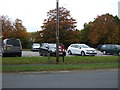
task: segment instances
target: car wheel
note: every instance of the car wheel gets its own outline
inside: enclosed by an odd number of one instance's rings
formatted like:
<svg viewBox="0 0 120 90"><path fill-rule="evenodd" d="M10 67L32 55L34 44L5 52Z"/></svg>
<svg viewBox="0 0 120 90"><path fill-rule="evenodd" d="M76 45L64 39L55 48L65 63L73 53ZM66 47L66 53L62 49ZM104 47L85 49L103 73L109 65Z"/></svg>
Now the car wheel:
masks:
<svg viewBox="0 0 120 90"><path fill-rule="evenodd" d="M81 53L81 56L85 56L85 52L83 50Z"/></svg>
<svg viewBox="0 0 120 90"><path fill-rule="evenodd" d="M103 54L106 55L107 54L106 51L103 51Z"/></svg>
<svg viewBox="0 0 120 90"><path fill-rule="evenodd" d="M39 51L39 55L42 56L44 55Z"/></svg>
<svg viewBox="0 0 120 90"><path fill-rule="evenodd" d="M2 57L6 57L6 54L2 53Z"/></svg>
<svg viewBox="0 0 120 90"><path fill-rule="evenodd" d="M21 57L22 55L22 53L20 53L19 52L18 57Z"/></svg>
<svg viewBox="0 0 120 90"><path fill-rule="evenodd" d="M120 56L120 52L118 52L118 56Z"/></svg>
<svg viewBox="0 0 120 90"><path fill-rule="evenodd" d="M68 54L71 55L72 55L72 53L69 49Z"/></svg>

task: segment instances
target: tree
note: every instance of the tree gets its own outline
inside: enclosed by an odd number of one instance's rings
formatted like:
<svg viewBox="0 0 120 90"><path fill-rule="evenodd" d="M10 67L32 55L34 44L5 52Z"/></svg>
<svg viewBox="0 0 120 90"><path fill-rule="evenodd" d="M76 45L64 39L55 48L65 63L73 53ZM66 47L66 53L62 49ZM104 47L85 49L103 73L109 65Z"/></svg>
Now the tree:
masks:
<svg viewBox="0 0 120 90"><path fill-rule="evenodd" d="M83 28L80 32L80 42L83 43L88 44L89 42L88 37L89 31L90 27L89 29L89 24L85 23L84 26L84 30Z"/></svg>
<svg viewBox="0 0 120 90"><path fill-rule="evenodd" d="M18 19L15 20L15 23L14 23L10 20L8 16L1 16L0 19L2 22L2 31L3 39L10 38L16 38L21 40L23 48L27 48L27 47L29 43L29 38L30 34L29 34L24 26L23 27L22 20Z"/></svg>
<svg viewBox="0 0 120 90"><path fill-rule="evenodd" d="M74 42L79 42L79 32L80 31L76 30L76 26L75 24L77 23L76 20L71 17L70 13L71 12L66 9L67 8L62 7L59 7L59 35L60 43L62 43L66 45L67 45ZM44 42L50 42L55 43L56 41L56 9L52 10L50 10L47 14L48 18L44 20L44 22L42 28L43 34L43 38Z"/></svg>
<svg viewBox="0 0 120 90"><path fill-rule="evenodd" d="M32 42L42 43L43 41L43 31L38 31L36 32L32 32L31 35Z"/></svg>
<svg viewBox="0 0 120 90"><path fill-rule="evenodd" d="M3 39L8 38L12 37L11 36L12 31L13 33L14 27L11 20L10 20L8 16L0 16L0 20L2 21L2 31Z"/></svg>
<svg viewBox="0 0 120 90"><path fill-rule="evenodd" d="M30 38L29 40L30 36L30 32L29 34L24 26L23 27L22 20L18 19L16 19L14 24L15 28L15 30L13 32L13 36L11 37L15 38L19 38L21 40L23 48L27 48L27 45L29 45Z"/></svg>
<svg viewBox="0 0 120 90"><path fill-rule="evenodd" d="M88 38L91 44L95 44L96 45L106 43L120 43L118 37L118 35L120 32L119 24L120 25L118 18L116 18L113 16L109 14L105 14L101 16L98 16L93 22L89 23L90 30L88 36Z"/></svg>

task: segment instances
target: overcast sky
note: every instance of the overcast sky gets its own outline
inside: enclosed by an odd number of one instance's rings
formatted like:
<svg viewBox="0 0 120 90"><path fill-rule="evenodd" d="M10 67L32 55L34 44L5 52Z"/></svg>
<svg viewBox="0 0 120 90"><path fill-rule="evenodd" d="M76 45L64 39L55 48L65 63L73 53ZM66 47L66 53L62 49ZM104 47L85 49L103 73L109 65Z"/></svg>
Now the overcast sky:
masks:
<svg viewBox="0 0 120 90"><path fill-rule="evenodd" d="M6 15L10 17L13 22L16 18L23 20L23 25L26 27L28 32L31 32L41 30L41 27L44 20L45 19L47 18L47 13L48 11L56 8L56 0L0 0L0 15ZM113 16L118 15L118 3L120 0L59 0L59 6L62 7L62 6L66 8L66 9L70 11L71 16L75 19L76 19L77 23L77 29L83 29L84 22L85 23L87 23L94 20L94 18L96 18L99 14L99 16L103 14L109 13L113 15Z"/></svg>

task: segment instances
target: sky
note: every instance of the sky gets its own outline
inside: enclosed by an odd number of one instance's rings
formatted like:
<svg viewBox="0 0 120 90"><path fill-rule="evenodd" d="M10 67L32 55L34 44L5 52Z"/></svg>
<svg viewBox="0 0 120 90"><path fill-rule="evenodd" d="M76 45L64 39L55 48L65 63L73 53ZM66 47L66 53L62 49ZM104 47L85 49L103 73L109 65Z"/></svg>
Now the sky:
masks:
<svg viewBox="0 0 120 90"><path fill-rule="evenodd" d="M22 20L23 24L27 29L28 32L35 32L41 30L41 27L43 24L44 19L47 19L47 12L49 12L49 10L52 10L56 8L56 0L0 0L0 15L5 15L9 16L9 17L13 22L17 18ZM85 23L87 23L94 20L98 16L108 13L113 15L114 16L118 15L118 3L120 0L59 0L59 7L63 7L70 11L71 17L73 17L77 22L77 29L79 30L83 29L84 22Z"/></svg>

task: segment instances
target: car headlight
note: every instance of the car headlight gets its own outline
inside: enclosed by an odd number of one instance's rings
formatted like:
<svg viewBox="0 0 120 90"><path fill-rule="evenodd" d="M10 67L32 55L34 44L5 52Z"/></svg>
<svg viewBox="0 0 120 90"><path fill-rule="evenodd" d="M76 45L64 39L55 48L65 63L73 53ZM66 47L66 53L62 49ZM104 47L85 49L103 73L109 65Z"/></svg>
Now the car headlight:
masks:
<svg viewBox="0 0 120 90"><path fill-rule="evenodd" d="M56 52L56 48L54 48L53 47L52 52Z"/></svg>

